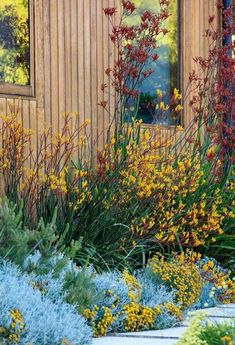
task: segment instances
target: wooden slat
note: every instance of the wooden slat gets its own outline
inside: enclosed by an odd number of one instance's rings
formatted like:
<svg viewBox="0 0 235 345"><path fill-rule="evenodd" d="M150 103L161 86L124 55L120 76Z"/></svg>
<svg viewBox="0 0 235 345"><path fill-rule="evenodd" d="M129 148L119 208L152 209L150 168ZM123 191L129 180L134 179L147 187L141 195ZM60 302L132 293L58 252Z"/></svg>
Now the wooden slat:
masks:
<svg viewBox="0 0 235 345"><path fill-rule="evenodd" d="M91 115L92 111L91 104L91 88L93 87L91 84L91 0L84 0L84 11L83 15L84 21L84 94L85 100L84 98L85 106L85 120L92 121L92 117ZM91 126L88 126L86 132L87 137L88 141L88 150L90 150L91 146L91 128L92 124L91 122Z"/></svg>
<svg viewBox="0 0 235 345"><path fill-rule="evenodd" d="M71 7L71 0L65 0L64 3L64 32L65 44L64 48L65 58L64 62L65 66L65 104L67 113L72 111L72 53L71 48L72 36L76 35L76 31L74 32L71 31L71 23L73 16L74 18L74 12L72 16ZM78 39L76 36L76 40ZM73 42L74 44L74 39ZM59 63L60 65L60 60Z"/></svg>
<svg viewBox="0 0 235 345"><path fill-rule="evenodd" d="M58 79L58 111L59 115L57 116L61 117L62 115L66 110L66 66L65 61L66 57L65 42L65 1L67 0L62 0L58 2L58 70L59 74Z"/></svg>
<svg viewBox="0 0 235 345"><path fill-rule="evenodd" d="M50 69L51 53L50 48L51 44L50 25L50 5L49 1L43 1L43 21L44 39L43 43L44 55L44 59L43 64L44 70L43 74L44 78L44 104L45 116L44 120L47 127L51 124L51 78ZM59 2L61 3L62 0Z"/></svg>
<svg viewBox="0 0 235 345"><path fill-rule="evenodd" d="M48 3L50 3L50 25L51 45L50 49L51 53L51 61L49 61L51 68L51 123L53 131L58 132L60 119L59 110L58 84L59 80L58 57L58 29L59 31L58 22L58 2L53 0Z"/></svg>
<svg viewBox="0 0 235 345"><path fill-rule="evenodd" d="M101 90L101 85L104 84L104 58L103 37L103 20L105 19L103 15L99 14L102 13L104 5L103 4L103 0L100 0L97 4L97 34L98 32L97 39L97 73L98 71L97 78L97 86L98 90L97 99L97 103L100 103L103 99L103 93ZM103 147L104 143L104 109L100 106L98 106L97 121L97 131L98 141L97 145L99 148Z"/></svg>
<svg viewBox="0 0 235 345"><path fill-rule="evenodd" d="M97 97L98 91L98 86L97 81L98 83L97 72L98 67L97 64L97 40L98 36L97 25L97 8L98 10L97 1L95 0L91 0L91 38L90 43L92 48L91 51L91 110L92 130L91 134L92 140L92 144L91 148L92 150L92 154L95 155L96 153L97 148L98 132L98 124L97 113L98 95ZM96 85L96 87L92 86Z"/></svg>
<svg viewBox="0 0 235 345"><path fill-rule="evenodd" d="M84 58L84 42L85 38L84 29L84 25L83 21L85 9L84 11L84 1L82 0L78 0L78 38L79 36L78 43L78 103L79 123L80 127L84 122L85 118L85 90L84 86L85 80L85 71L84 67L85 63ZM84 133L84 132L80 133L83 137Z"/></svg>

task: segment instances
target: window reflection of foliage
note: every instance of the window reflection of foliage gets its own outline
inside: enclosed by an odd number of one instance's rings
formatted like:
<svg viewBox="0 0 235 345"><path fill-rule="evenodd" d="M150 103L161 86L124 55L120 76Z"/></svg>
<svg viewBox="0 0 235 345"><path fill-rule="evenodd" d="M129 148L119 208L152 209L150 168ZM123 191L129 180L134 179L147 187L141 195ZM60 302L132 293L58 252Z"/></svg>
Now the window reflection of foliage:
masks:
<svg viewBox="0 0 235 345"><path fill-rule="evenodd" d="M1 0L0 3L0 82L24 85L29 85L30 58L29 39L29 7L28 0Z"/></svg>
<svg viewBox="0 0 235 345"><path fill-rule="evenodd" d="M162 89L166 94L166 103L168 100L168 96L173 93L174 88L178 86L178 0L170 0L169 9L170 16L164 23L164 27L169 31L168 34L163 37L158 42L158 48L159 60L152 65L155 72L148 80L148 87L150 84L154 85L151 91L149 89L146 91L144 86L142 86L139 103L140 104L138 118L142 119L144 123L149 123L153 122L151 106L154 102L154 98L156 89ZM138 15L133 15L127 19L127 23L132 25L140 23L140 17L142 12L148 10L152 12L158 13L160 8L159 1L157 0L132 0L132 1L138 9ZM179 117L173 118L158 119L160 122L174 125L179 123ZM162 65L165 70L165 74L169 76L166 81L165 78L160 78L157 70L159 62L161 62L161 67L159 67L160 73L162 73ZM147 109L146 104L151 104Z"/></svg>

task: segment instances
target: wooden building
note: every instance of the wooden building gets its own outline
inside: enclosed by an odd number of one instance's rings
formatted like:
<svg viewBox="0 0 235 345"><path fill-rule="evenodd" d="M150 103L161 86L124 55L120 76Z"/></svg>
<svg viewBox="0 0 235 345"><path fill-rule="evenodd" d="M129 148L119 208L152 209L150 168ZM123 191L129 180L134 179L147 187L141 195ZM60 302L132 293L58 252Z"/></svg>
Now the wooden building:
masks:
<svg viewBox="0 0 235 345"><path fill-rule="evenodd" d="M33 128L37 134L44 125L51 125L55 131L60 129L62 113L67 112L78 112L81 124L85 119L91 120L91 136L99 145L103 145L107 128L109 123L109 119L103 108L97 105L103 96L99 86L104 83L111 87L104 70L112 66L115 53L109 37L111 26L102 8L120 6L120 0L1 0L0 11L4 11L3 5L13 5L19 2L19 6L28 2L27 8L29 12L29 50L30 60L28 64L29 74L27 82L19 83L1 74L1 53L0 57L0 114L7 114L14 109L19 112L25 127ZM215 15L217 20L215 25L219 25L220 21L216 9L217 0L178 0L177 5L178 65L180 73L181 88L185 87L189 73L194 67L193 57L208 54L208 45L203 36L205 30L208 26L208 15ZM186 108L183 115L182 123L185 127L190 121L190 113ZM162 126L165 133L171 132L173 126ZM108 106L112 108L114 101L110 98ZM18 70L17 74L21 75L23 71ZM0 37L0 53L2 43ZM37 137L33 145L37 145Z"/></svg>

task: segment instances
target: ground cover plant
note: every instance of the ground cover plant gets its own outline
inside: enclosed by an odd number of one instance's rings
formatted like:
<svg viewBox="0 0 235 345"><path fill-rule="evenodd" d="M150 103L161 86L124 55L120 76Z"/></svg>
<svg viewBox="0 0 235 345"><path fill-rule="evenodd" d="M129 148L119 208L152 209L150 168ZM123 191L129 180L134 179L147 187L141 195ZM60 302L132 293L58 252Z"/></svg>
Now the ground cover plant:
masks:
<svg viewBox="0 0 235 345"><path fill-rule="evenodd" d="M69 305L62 301L61 297L57 295L55 300L50 299L37 289L32 283L28 276L19 272L16 266L3 260L0 265L1 317L1 331L0 337L7 340L11 343L29 344L29 343L36 344L74 344L85 345L90 343L91 332L84 319L75 312L75 307Z"/></svg>

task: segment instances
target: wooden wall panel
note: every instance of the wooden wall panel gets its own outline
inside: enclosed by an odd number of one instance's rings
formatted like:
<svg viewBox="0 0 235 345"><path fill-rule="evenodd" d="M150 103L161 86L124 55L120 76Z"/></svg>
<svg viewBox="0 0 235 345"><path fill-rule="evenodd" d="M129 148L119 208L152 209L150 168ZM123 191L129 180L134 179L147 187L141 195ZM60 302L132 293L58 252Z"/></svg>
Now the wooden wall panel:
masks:
<svg viewBox="0 0 235 345"><path fill-rule="evenodd" d="M183 123L186 128L191 123L193 115L188 105L189 100L188 97L189 90L188 85L188 80L189 74L193 69L197 69L197 65L193 60L193 58L199 56L206 57L208 53L209 48L207 40L204 36L205 31L209 26L208 20L210 15L215 15L216 17L214 24L216 29L219 26L220 22L216 6L217 0L181 0L181 21L180 25L181 29L181 70L182 86L183 92L187 97L185 101L185 107L183 117Z"/></svg>
<svg viewBox="0 0 235 345"><path fill-rule="evenodd" d="M109 38L110 28L110 23L103 13L103 8L109 6L119 6L120 0L34 0L35 4L35 98L22 97L19 103L20 113L26 127L31 127L38 135L44 126L52 126L54 131L59 130L61 126L62 112L69 112L78 113L80 126L87 119L91 120L91 129L87 132L92 138L89 144L94 143L93 152L96 152L96 146L103 146L106 138L106 134L110 119L108 113L98 106L103 96L99 85L106 83L110 92L112 87L104 70L113 65L115 52ZM204 56L208 51L208 47L203 37L204 32L208 25L208 15L216 13L215 8L216 0L181 0L181 76L184 89L186 89L189 72L195 67L192 57L200 55ZM6 113L10 110L8 104L18 97L4 95L0 95L0 113ZM192 119L192 115L186 104L184 114L184 126L188 125ZM175 130L167 127L164 131L164 137ZM109 110L115 106L112 98L108 102ZM32 147L36 148L38 139L36 137Z"/></svg>

